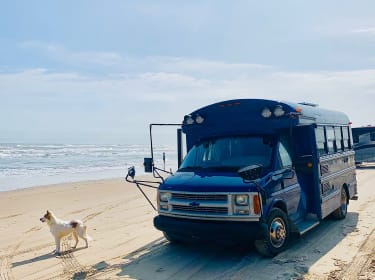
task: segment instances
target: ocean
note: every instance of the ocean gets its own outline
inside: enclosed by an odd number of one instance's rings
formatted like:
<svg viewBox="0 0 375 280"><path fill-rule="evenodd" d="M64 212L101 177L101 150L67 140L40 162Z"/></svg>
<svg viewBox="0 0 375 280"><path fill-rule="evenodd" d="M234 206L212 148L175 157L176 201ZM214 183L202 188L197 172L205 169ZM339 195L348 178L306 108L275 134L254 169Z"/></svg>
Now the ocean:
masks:
<svg viewBox="0 0 375 280"><path fill-rule="evenodd" d="M83 145L57 144L0 144L0 191L5 191L43 185L90 180L124 177L126 176L127 170L130 166L135 166L137 175L144 175L143 166L143 157L150 157L150 145L101 145L87 144ZM166 154L165 169L175 171L177 168L177 156L176 147L172 146L162 146L158 147L154 147L154 152L155 166L164 168L163 153Z"/></svg>

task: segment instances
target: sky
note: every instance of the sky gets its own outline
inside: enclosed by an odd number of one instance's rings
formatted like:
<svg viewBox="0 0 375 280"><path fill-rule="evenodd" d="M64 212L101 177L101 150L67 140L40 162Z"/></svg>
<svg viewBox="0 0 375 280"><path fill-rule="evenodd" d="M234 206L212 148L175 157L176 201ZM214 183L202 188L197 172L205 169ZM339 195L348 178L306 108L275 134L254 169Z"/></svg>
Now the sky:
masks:
<svg viewBox="0 0 375 280"><path fill-rule="evenodd" d="M321 107L346 112L354 126L375 125L374 113L375 89L375 1L323 0L312 1L190 0L139 0L135 1L115 0L99 1L95 0L33 1L0 1L0 143L100 143L123 144L148 143L148 123L181 123L183 116L196 109L214 102L240 98L260 98L296 102L313 102Z"/></svg>

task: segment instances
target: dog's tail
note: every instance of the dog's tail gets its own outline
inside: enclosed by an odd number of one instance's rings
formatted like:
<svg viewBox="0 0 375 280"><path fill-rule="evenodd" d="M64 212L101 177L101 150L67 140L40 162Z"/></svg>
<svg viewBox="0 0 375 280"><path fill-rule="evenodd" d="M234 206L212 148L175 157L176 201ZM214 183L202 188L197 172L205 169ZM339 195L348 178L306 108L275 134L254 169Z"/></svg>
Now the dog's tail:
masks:
<svg viewBox="0 0 375 280"><path fill-rule="evenodd" d="M83 234L84 238L85 238L89 241L93 241L93 238L87 234L87 228L85 224L84 226L84 230Z"/></svg>

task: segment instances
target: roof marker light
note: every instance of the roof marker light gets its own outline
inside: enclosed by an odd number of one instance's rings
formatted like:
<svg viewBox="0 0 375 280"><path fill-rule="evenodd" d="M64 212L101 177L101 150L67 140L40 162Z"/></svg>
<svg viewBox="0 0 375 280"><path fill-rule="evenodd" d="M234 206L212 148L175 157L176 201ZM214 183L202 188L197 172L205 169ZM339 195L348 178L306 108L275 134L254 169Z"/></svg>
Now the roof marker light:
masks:
<svg viewBox="0 0 375 280"><path fill-rule="evenodd" d="M275 116L276 117L280 117L284 115L285 113L285 112L282 106L281 105L277 105L274 109L273 113Z"/></svg>
<svg viewBox="0 0 375 280"><path fill-rule="evenodd" d="M190 116L192 115L186 115L184 118L184 122L188 125L190 125L194 123L194 119Z"/></svg>
<svg viewBox="0 0 375 280"><path fill-rule="evenodd" d="M204 118L202 116L198 115L195 117L195 119L196 123L200 124L204 122Z"/></svg>
<svg viewBox="0 0 375 280"><path fill-rule="evenodd" d="M270 109L268 107L264 107L261 112L262 117L267 118L271 117L272 113Z"/></svg>

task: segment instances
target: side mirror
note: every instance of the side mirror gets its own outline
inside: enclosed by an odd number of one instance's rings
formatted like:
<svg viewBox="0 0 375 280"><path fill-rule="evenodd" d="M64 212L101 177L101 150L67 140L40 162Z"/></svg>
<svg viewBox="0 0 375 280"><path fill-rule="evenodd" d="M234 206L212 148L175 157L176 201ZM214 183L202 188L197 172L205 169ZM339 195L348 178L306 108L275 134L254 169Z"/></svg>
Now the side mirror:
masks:
<svg viewBox="0 0 375 280"><path fill-rule="evenodd" d="M133 179L134 179L135 175L135 167L133 166L129 168L128 169L128 174L127 175Z"/></svg>
<svg viewBox="0 0 375 280"><path fill-rule="evenodd" d="M282 169L284 170L277 171L273 174L271 178L273 181L277 181L281 179L292 179L294 176L294 171L291 169Z"/></svg>
<svg viewBox="0 0 375 280"><path fill-rule="evenodd" d="M143 162L144 168L144 172L149 173L153 172L153 159L151 158L144 158L144 164Z"/></svg>
<svg viewBox="0 0 375 280"><path fill-rule="evenodd" d="M244 180L249 181L254 180L260 178L260 177L262 173L263 167L262 165L256 165L258 164L254 165L247 166L238 170L238 173L240 177Z"/></svg>

